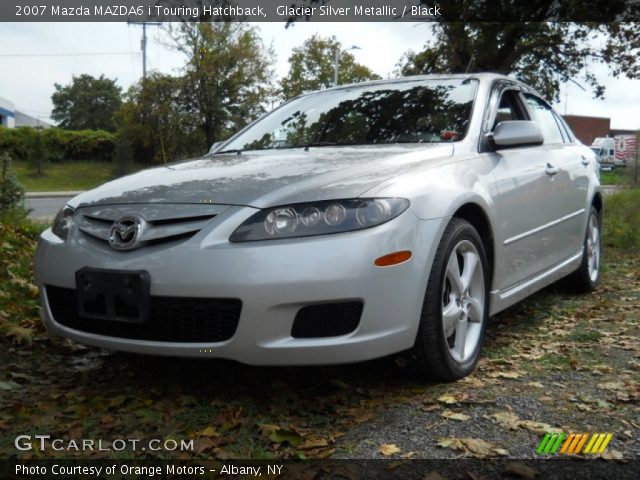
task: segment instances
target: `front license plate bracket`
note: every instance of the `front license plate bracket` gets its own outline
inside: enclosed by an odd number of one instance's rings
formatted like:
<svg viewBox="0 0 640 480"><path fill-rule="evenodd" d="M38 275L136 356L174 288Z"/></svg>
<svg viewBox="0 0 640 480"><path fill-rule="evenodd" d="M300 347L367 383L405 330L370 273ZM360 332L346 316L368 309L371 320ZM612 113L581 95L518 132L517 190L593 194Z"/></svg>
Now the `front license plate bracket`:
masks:
<svg viewBox="0 0 640 480"><path fill-rule="evenodd" d="M149 319L150 301L150 276L148 272L141 270L130 271L103 269L85 267L75 272L77 299L77 308L80 317L85 318L132 323L142 323Z"/></svg>

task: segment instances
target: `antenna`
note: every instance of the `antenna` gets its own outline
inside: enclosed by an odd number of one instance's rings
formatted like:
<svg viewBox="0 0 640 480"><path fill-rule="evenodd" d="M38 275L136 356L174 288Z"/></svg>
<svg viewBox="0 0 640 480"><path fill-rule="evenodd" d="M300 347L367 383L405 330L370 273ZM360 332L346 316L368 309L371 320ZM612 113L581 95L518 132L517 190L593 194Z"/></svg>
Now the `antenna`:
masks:
<svg viewBox="0 0 640 480"><path fill-rule="evenodd" d="M161 22L156 22L134 21L128 21L127 23L130 25L142 25L143 33L141 44L141 48L143 55L143 79L146 79L147 63L146 50L147 44L147 40L146 29L147 25L152 26L157 26L161 25Z"/></svg>

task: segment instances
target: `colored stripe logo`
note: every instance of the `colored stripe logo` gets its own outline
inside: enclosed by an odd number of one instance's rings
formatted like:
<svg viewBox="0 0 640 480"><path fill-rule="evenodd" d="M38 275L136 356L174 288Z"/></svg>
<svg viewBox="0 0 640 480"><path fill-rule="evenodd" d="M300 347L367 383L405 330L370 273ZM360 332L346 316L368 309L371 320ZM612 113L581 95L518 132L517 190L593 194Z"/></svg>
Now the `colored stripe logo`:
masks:
<svg viewBox="0 0 640 480"><path fill-rule="evenodd" d="M568 435L564 433L547 433L540 442L536 450L536 454L545 454L549 455L558 454L591 454L595 455L603 453L614 435L610 433L577 433L579 434L572 433Z"/></svg>

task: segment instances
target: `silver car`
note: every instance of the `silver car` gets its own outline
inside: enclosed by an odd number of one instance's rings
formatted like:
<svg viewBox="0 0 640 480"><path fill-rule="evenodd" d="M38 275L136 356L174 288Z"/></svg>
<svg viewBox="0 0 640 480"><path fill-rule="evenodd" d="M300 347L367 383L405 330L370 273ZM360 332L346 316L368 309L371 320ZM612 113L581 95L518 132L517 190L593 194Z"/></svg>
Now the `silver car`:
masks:
<svg viewBox="0 0 640 480"><path fill-rule="evenodd" d="M479 358L488 318L554 281L570 275L574 289L591 291L599 281L600 233L603 206L595 154L577 140L562 118L531 87L495 74L421 76L357 84L312 93L288 102L197 159L143 171L106 184L72 199L58 214L52 227L41 234L36 257L37 282L41 290L43 322L50 333L109 349L167 355L226 358L257 365L301 365L357 362L412 349L427 377L451 381L471 373Z"/></svg>

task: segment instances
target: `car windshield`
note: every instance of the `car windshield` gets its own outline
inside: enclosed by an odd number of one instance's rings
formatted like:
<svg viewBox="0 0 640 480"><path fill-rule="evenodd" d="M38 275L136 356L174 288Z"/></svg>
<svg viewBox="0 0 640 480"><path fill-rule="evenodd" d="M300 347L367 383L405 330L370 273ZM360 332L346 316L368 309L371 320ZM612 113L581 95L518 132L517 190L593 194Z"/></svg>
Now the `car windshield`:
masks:
<svg viewBox="0 0 640 480"><path fill-rule="evenodd" d="M225 145L220 152L292 148L311 146L391 144L398 143L435 143L461 140L466 133L477 88L477 80L457 79L433 80L409 80L403 82L357 86L314 93L294 100L277 109L256 123Z"/></svg>

